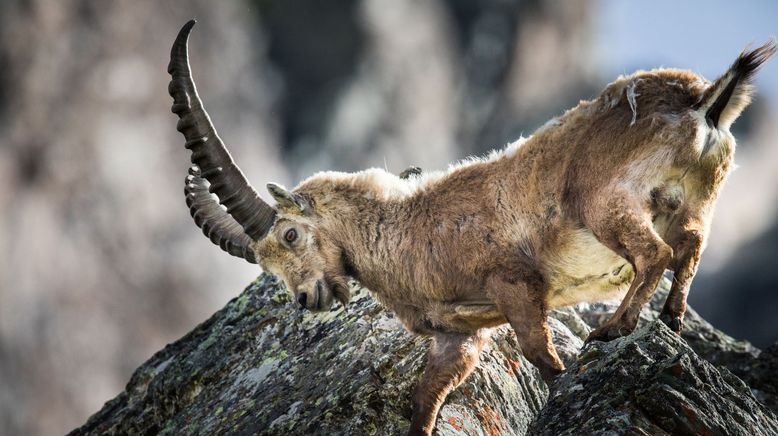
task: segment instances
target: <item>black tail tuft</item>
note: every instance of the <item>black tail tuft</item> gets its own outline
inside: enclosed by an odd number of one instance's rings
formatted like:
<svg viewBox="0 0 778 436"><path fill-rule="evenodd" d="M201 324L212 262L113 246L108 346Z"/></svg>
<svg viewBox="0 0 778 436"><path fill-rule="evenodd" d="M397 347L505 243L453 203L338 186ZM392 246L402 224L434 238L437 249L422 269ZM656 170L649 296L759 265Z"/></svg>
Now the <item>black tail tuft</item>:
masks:
<svg viewBox="0 0 778 436"><path fill-rule="evenodd" d="M776 53L778 47L774 38L763 45L751 51L744 50L725 74L714 82L712 86L705 92L699 106L706 110L705 115L708 124L717 129L721 125L728 127L741 112L750 102L751 87L750 83L759 68Z"/></svg>
<svg viewBox="0 0 778 436"><path fill-rule="evenodd" d="M778 45L775 39L772 39L763 45L751 51L744 50L738 57L730 69L736 72L742 81L750 81L761 66L775 54L778 49Z"/></svg>

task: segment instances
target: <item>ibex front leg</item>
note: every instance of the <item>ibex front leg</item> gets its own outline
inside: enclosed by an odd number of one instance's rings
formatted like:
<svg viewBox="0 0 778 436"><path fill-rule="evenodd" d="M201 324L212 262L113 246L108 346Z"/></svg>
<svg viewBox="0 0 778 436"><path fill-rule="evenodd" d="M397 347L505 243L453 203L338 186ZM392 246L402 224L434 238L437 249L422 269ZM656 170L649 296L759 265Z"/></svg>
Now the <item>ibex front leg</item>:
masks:
<svg viewBox="0 0 778 436"><path fill-rule="evenodd" d="M491 278L488 282L488 294L507 319L515 332L523 354L540 372L542 378L548 383L565 368L555 349L547 319L547 310L545 300L545 290L543 280L537 272L527 272L526 274L516 273L516 277L507 278L496 276Z"/></svg>
<svg viewBox="0 0 778 436"><path fill-rule="evenodd" d="M449 392L459 385L472 372L479 360L479 356L484 344L490 335L487 329L477 331L474 335L450 333L436 333L429 353L427 366L421 380L417 386L413 398L413 414L408 435L431 435L440 408Z"/></svg>
<svg viewBox="0 0 778 436"><path fill-rule="evenodd" d="M627 293L613 316L604 324L590 333L586 342L594 340L608 341L631 333L636 327L641 309L654 293L663 273L673 259L673 249L661 239L654 229L649 210L645 210L637 196L625 194L613 196L604 204L592 206L593 213L588 218L586 223L600 242L613 250L631 263L635 272L635 276Z"/></svg>
<svg viewBox="0 0 778 436"><path fill-rule="evenodd" d="M699 218L686 218L677 229L672 229L672 235L668 242L672 245L674 252L674 258L671 266L674 272L674 277L672 286L660 316L662 321L677 333L681 333L689 288L698 266L704 243L704 221Z"/></svg>

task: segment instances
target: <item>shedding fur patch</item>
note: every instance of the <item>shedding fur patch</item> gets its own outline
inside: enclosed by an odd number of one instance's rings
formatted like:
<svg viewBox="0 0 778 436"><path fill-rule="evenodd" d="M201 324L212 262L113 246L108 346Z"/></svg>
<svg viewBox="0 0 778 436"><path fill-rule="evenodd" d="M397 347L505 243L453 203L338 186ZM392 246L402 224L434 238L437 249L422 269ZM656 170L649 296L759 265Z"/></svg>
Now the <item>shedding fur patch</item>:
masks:
<svg viewBox="0 0 778 436"><path fill-rule="evenodd" d="M306 184L315 183L343 182L353 185L361 185L368 196L385 200L406 198L426 188L447 176L461 169L474 165L496 161L505 158L513 157L519 149L529 138L522 137L499 150L494 150L482 157L469 157L451 165L445 170L423 172L419 175L405 179L379 168L372 168L354 173L347 173L332 171L326 171L317 173L302 182L295 190Z"/></svg>
<svg viewBox="0 0 778 436"><path fill-rule="evenodd" d="M428 187L432 184L453 173L464 168L474 165L496 161L505 158L509 158L515 156L519 149L529 138L520 137L519 139L507 145L502 149L498 150L494 150L484 156L478 157L469 157L450 165L446 170L424 172L419 176L402 181L407 185L401 191L405 195L410 195L420 190Z"/></svg>
<svg viewBox="0 0 778 436"><path fill-rule="evenodd" d="M640 80L634 80L626 89L626 97L633 114L630 126L634 125L636 121L637 113L637 108L636 97L640 96L635 90L637 85Z"/></svg>

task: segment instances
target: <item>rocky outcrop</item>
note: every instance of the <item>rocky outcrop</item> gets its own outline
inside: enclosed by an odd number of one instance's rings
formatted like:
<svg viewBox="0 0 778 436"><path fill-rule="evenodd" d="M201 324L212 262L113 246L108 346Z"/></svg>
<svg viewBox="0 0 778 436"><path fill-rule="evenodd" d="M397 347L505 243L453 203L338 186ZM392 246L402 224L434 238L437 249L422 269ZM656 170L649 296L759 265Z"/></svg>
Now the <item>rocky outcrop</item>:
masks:
<svg viewBox="0 0 778 436"><path fill-rule="evenodd" d="M646 434L743 435L778 434L778 422L770 411L756 400L746 384L725 368L718 369L698 355L680 338L661 322L655 321L646 324L627 338L607 343L596 342L588 345L564 374L554 381L550 399L531 428L530 433L546 435L579 434Z"/></svg>
<svg viewBox="0 0 778 436"><path fill-rule="evenodd" d="M392 314L382 309L363 289L355 288L352 304L321 315L298 311L272 276L263 275L227 306L183 338L165 348L136 370L124 392L109 402L72 434L141 433L180 434L402 434L407 428L411 411L410 394L425 365L426 339L407 334ZM615 308L610 304L591 304L554 312L551 321L556 346L569 368L549 390L536 371L522 356L514 336L507 326L497 330L474 374L449 397L437 420L437 434L583 434L601 431L664 433L778 434L778 422L772 412L758 401L774 405L776 365L775 350L763 353L716 330L691 312L682 339L656 321L654 308L646 308L644 325L628 337L605 344L596 342L583 348L583 338ZM751 374L751 389L733 373Z"/></svg>

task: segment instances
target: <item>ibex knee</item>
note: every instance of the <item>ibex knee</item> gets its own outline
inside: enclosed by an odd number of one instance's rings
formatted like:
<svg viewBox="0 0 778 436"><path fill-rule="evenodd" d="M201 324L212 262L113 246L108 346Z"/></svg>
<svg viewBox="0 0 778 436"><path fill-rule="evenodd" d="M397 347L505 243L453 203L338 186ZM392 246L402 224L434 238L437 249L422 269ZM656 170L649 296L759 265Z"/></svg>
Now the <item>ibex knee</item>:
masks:
<svg viewBox="0 0 778 436"><path fill-rule="evenodd" d="M643 271L654 268L660 268L664 269L669 265L673 258L673 249L668 245L662 241L658 241L657 243L647 247L636 259L636 268Z"/></svg>

